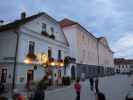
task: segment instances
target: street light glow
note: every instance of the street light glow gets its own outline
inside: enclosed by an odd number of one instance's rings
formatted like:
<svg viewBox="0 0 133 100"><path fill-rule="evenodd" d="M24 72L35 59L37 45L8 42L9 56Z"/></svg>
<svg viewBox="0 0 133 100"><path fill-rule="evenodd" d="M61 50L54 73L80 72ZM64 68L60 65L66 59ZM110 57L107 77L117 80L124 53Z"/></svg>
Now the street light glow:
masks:
<svg viewBox="0 0 133 100"><path fill-rule="evenodd" d="M64 63L60 63L60 67L63 67L64 65Z"/></svg>
<svg viewBox="0 0 133 100"><path fill-rule="evenodd" d="M51 62L50 64L51 66L55 66L56 65L55 62Z"/></svg>
<svg viewBox="0 0 133 100"><path fill-rule="evenodd" d="M33 62L29 59L27 57L24 61L25 64L31 64Z"/></svg>

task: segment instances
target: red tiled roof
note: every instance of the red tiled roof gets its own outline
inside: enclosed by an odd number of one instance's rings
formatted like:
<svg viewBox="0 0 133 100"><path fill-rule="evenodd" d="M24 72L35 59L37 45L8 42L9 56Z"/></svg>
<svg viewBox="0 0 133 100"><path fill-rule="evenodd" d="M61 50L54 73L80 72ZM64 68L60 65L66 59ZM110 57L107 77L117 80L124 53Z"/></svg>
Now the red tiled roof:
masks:
<svg viewBox="0 0 133 100"><path fill-rule="evenodd" d="M66 18L60 21L59 22L59 23L62 28L70 26L75 24L79 24L78 23Z"/></svg>
<svg viewBox="0 0 133 100"><path fill-rule="evenodd" d="M126 64L133 64L133 59L128 59L120 58L116 58L115 60L114 58L114 63L115 65Z"/></svg>

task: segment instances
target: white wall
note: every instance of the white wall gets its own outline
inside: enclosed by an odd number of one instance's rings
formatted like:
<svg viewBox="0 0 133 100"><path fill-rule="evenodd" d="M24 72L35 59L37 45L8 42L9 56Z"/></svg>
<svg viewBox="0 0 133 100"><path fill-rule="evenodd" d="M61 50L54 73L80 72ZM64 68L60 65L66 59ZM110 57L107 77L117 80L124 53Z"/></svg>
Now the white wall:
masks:
<svg viewBox="0 0 133 100"><path fill-rule="evenodd" d="M78 56L78 62L81 63L91 65L97 65L97 49L96 48L97 44L97 40L93 37L87 32L82 28L78 26L77 27L77 42L78 54L77 52Z"/></svg>
<svg viewBox="0 0 133 100"><path fill-rule="evenodd" d="M47 31L50 35L51 33L51 32L50 28L53 27L54 28L54 32L55 38L56 40L64 43L67 44L67 41L64 34L63 33L63 32L60 27L58 23L56 21L45 15L43 15L38 18L30 22L26 23L23 27L26 29L28 29L39 34L40 35L41 35L42 29L42 23L45 23L47 28Z"/></svg>
<svg viewBox="0 0 133 100"><path fill-rule="evenodd" d="M25 84L27 81L27 71L29 70L33 70L34 72L34 79L36 82L41 80L44 76L45 75L44 70L45 72L44 68L37 66L37 68L38 69L34 70L34 65L18 64L16 74L16 84ZM24 77L22 78L24 78L23 82L20 81L20 78Z"/></svg>
<svg viewBox="0 0 133 100"><path fill-rule="evenodd" d="M73 57L77 59L77 47L76 34L76 26L74 25L71 27L69 27L63 28L64 33L69 43L69 54L72 58Z"/></svg>
<svg viewBox="0 0 133 100"><path fill-rule="evenodd" d="M103 66L110 67L114 67L113 53L112 52L108 50L108 48L101 43L99 42L98 46L99 50L99 64Z"/></svg>
<svg viewBox="0 0 133 100"><path fill-rule="evenodd" d="M18 59L18 61L22 63L24 60L26 56L26 55L28 52L29 45L29 41L34 41L35 43L35 54L42 53L46 53L47 55L48 51L48 47L51 47L52 49L52 58L53 56L56 60L58 56L58 50L61 50L62 52L62 59L64 59L64 57L68 55L68 50L67 46L66 48L62 46L60 46L54 43L54 40L53 42L52 40L53 43L50 44L50 42L43 39L40 39L35 37L31 35L25 34L21 34L19 44Z"/></svg>
<svg viewBox="0 0 133 100"><path fill-rule="evenodd" d="M14 57L16 46L16 34L10 31L6 31L4 32L0 32L0 59L3 59L5 57Z"/></svg>
<svg viewBox="0 0 133 100"><path fill-rule="evenodd" d="M73 26L63 28L63 30L68 40L70 47L70 56L76 58L76 62L79 63L93 65L97 65L97 50L95 49L96 47L96 41L93 36L93 39L91 35L90 37L87 32L83 29L77 25L71 25ZM84 38L83 40L83 36L84 34Z"/></svg>

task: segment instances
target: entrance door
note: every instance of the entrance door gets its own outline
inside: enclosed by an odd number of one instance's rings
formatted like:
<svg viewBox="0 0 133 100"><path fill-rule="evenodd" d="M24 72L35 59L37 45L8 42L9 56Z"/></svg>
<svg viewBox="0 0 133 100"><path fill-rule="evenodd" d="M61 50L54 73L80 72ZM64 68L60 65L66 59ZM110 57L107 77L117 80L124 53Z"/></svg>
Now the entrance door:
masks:
<svg viewBox="0 0 133 100"><path fill-rule="evenodd" d="M32 81L34 78L34 71L32 70L28 70L27 73L27 82Z"/></svg>
<svg viewBox="0 0 133 100"><path fill-rule="evenodd" d="M7 69L3 68L1 74L1 83L5 83L6 82L7 74Z"/></svg>
<svg viewBox="0 0 133 100"><path fill-rule="evenodd" d="M75 74L75 66L72 66L71 69L71 75L73 80L75 80L76 77L75 76L76 72Z"/></svg>

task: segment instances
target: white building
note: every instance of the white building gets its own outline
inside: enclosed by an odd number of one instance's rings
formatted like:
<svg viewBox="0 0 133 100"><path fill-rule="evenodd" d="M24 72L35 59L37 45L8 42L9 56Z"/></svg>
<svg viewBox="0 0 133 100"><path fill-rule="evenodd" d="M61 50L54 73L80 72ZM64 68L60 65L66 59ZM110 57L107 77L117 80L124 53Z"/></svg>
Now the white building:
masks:
<svg viewBox="0 0 133 100"><path fill-rule="evenodd" d="M117 73L121 73L123 74L126 73L124 74L129 73L133 73L133 60L131 59L117 58L115 58L114 61L115 66L115 70Z"/></svg>
<svg viewBox="0 0 133 100"><path fill-rule="evenodd" d="M85 65L100 66L112 68L114 67L113 58L113 53L109 47L107 41L104 37L97 38L92 34L89 32L82 26L78 23L68 19L64 19L60 21L60 24L68 40L70 47L70 55L75 58L76 58L76 63L79 64ZM83 69L84 71L87 69Z"/></svg>
<svg viewBox="0 0 133 100"><path fill-rule="evenodd" d="M16 86L25 86L26 82L30 80L37 81L41 80L46 73L45 72L44 66L41 66L42 61L41 59L45 60L48 59L48 55L49 56L55 60L64 59L64 57L68 56L69 45L63 32L60 27L59 23L54 19L45 13L39 13L35 15L28 17L27 18L25 13L21 13L21 19L17 20L13 22L0 27L0 77L0 81L4 83L12 84L14 80L13 79L13 74L15 71L15 82ZM63 72L64 72L62 67L52 67L52 73L50 74L54 80L56 80L58 76L63 76ZM24 61L26 59L26 55L30 53L37 55L37 60L38 58L39 62L38 61L34 63L29 64L25 64ZM49 67L48 70L50 70ZM47 53L49 52L50 54ZM15 64L16 61L16 66Z"/></svg>

